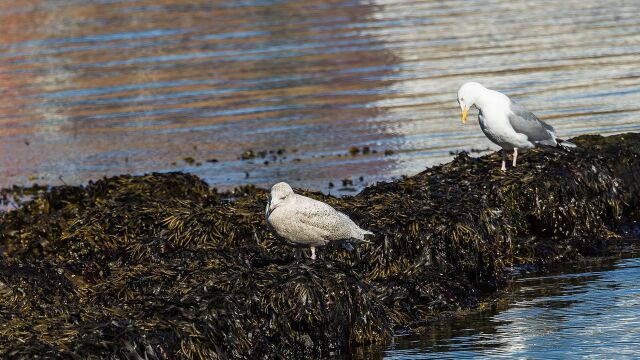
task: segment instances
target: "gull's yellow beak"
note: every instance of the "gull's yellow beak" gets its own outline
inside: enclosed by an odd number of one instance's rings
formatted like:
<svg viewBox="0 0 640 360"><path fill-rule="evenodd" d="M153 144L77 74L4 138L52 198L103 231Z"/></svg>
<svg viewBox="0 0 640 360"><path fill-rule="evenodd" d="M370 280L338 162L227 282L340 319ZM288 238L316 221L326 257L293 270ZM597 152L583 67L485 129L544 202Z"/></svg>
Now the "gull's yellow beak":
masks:
<svg viewBox="0 0 640 360"><path fill-rule="evenodd" d="M466 124L467 115L468 111L468 108L465 107L461 114L461 120L462 124Z"/></svg>

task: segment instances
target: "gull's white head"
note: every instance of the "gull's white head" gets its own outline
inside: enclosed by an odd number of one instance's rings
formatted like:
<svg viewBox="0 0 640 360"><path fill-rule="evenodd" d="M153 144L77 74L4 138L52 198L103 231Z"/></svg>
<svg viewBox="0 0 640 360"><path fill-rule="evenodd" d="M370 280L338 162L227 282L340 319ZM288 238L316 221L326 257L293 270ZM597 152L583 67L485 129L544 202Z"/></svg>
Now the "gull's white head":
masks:
<svg viewBox="0 0 640 360"><path fill-rule="evenodd" d="M289 198L294 194L293 190L290 185L285 182L281 182L272 186L270 193L268 202L267 207L267 216L276 208L282 204L282 202Z"/></svg>
<svg viewBox="0 0 640 360"><path fill-rule="evenodd" d="M468 82L463 84L458 91L458 99L457 99L461 109L461 120L464 125L466 123L467 113L471 107L475 106L481 93L487 90L484 86L476 82Z"/></svg>

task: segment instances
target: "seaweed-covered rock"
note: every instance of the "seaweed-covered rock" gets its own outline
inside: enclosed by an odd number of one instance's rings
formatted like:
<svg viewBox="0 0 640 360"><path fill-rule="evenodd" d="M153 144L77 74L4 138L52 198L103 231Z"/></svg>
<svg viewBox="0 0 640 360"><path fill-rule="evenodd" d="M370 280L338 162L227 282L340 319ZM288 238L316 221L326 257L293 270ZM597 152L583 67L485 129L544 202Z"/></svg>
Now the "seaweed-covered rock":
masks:
<svg viewBox="0 0 640 360"><path fill-rule="evenodd" d="M588 136L571 140L581 147L569 152L545 149L531 150L522 155L520 165L503 173L497 167L499 153L473 158L461 153L454 161L401 180L373 185L354 197L337 198L304 190L305 195L326 201L375 233L372 244L358 245L352 253L338 247L324 247L315 263L272 236L263 219L267 192L248 185L228 193L217 193L195 176L179 173L112 177L83 186L16 188L2 190L3 199L29 195L20 208L0 213L0 355L4 358L138 358L161 359L186 358L255 358L319 356L360 344L385 342L396 329L410 326L442 311L472 307L503 285L509 267L522 264L542 265L607 253L622 233L618 226L638 219L638 175L640 171L640 135L626 134L607 138Z"/></svg>

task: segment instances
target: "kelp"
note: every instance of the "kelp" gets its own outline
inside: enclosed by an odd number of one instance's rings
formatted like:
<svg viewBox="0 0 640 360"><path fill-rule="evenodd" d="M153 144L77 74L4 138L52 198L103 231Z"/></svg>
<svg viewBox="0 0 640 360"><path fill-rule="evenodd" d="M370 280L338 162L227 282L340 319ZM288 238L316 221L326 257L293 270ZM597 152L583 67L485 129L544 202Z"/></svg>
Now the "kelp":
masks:
<svg viewBox="0 0 640 360"><path fill-rule="evenodd" d="M609 253L624 233L621 226L638 220L638 175L640 171L640 135L626 134L606 138L589 135L572 140L580 147L570 151L535 149L522 154L518 167L499 171L500 155L495 153L475 159L461 152L454 161L399 180L371 185L355 196L339 198L303 189L298 192L328 203L352 217L359 225L376 233L370 244L358 244L352 252L338 246L321 248L316 262L273 237L263 218L268 191L249 185L230 192L219 192L191 174L173 173L110 177L81 186L14 188L2 190L3 198L30 196L17 209L0 213L0 357L5 358L107 358L152 359L282 358L325 356L362 344L384 343L399 329L409 328L438 313L474 307L505 285L510 269L521 264L541 266Z"/></svg>

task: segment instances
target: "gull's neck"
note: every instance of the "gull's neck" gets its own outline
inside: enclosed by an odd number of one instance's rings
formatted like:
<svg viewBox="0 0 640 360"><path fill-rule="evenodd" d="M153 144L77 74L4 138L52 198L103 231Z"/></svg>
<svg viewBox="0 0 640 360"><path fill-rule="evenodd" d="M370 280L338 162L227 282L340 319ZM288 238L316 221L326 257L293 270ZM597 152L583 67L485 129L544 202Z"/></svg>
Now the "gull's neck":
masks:
<svg viewBox="0 0 640 360"><path fill-rule="evenodd" d="M491 106L508 106L511 102L509 98L505 95L499 92L484 88L478 91L475 95L475 99L474 103L479 110L487 109Z"/></svg>

